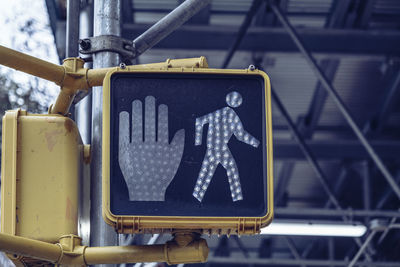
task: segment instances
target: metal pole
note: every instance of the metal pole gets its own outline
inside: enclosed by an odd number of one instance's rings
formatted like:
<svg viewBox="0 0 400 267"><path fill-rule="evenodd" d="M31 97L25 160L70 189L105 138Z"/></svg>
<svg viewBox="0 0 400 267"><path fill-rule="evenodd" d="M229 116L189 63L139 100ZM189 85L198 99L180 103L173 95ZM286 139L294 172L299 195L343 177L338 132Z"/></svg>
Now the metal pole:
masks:
<svg viewBox="0 0 400 267"><path fill-rule="evenodd" d="M68 0L67 3L66 38L66 58L75 57L79 56L78 42L79 36L79 30L80 8L80 1L74 0ZM71 115L71 119L75 120L75 105L71 105L69 110Z"/></svg>
<svg viewBox="0 0 400 267"><path fill-rule="evenodd" d="M334 239L331 237L329 237L327 241L328 250L328 254L329 260L333 261L334 259L335 261L335 253L334 248L335 250L334 243ZM334 265L331 265L331 267L334 267Z"/></svg>
<svg viewBox="0 0 400 267"><path fill-rule="evenodd" d="M67 12L66 39L66 58L71 57L75 57L79 56L79 49L78 45L79 35L79 23L80 5L80 1L76 0L68 0L67 3Z"/></svg>
<svg viewBox="0 0 400 267"><path fill-rule="evenodd" d="M133 41L134 46L136 52L135 57L139 56L147 50L151 48L183 24L199 11L206 6L211 3L211 0L186 0L180 5L167 15L142 34Z"/></svg>
<svg viewBox="0 0 400 267"><path fill-rule="evenodd" d="M361 130L355 122L347 107L333 86L328 80L325 75L321 70L318 65L316 61L310 53L305 47L293 27L282 13L278 6L277 7L274 3L270 4L271 8L274 12L284 27L287 31L298 48L302 53L312 69L315 73L317 77L331 96L346 120L372 159L387 181L389 183L399 199L400 199L400 187L396 183L392 176L380 158L370 144L364 135Z"/></svg>
<svg viewBox="0 0 400 267"><path fill-rule="evenodd" d="M368 161L364 161L360 163L360 172L363 185L363 205L365 210L369 210L371 207L371 187L370 189L371 183L371 179L369 171L369 166ZM371 218L367 217L364 219L364 223L368 223L368 222Z"/></svg>
<svg viewBox="0 0 400 267"><path fill-rule="evenodd" d="M90 245L90 165L85 164L83 168L83 181L81 181L81 195L79 211L79 235L82 239L82 245ZM80 102L75 105L75 115L76 121L82 140L84 144L90 144L91 140L91 130L92 94L89 94L83 98ZM86 6L82 8L80 15L80 28L79 32L81 38L93 35L93 5L87 3ZM92 63L86 63L84 67L90 68L92 67Z"/></svg>
<svg viewBox="0 0 400 267"><path fill-rule="evenodd" d="M117 235L112 227L106 224L102 217L102 178L101 174L102 164L101 160L102 142L102 87L94 87L92 91L92 130L91 153L92 157L91 166L91 190L90 233L90 246L104 246L117 245ZM121 0L94 0L94 36L105 35L121 35L120 28L120 10ZM100 68L116 66L120 63L118 54L111 52L101 52L93 55L93 68ZM103 267L108 265L99 265Z"/></svg>

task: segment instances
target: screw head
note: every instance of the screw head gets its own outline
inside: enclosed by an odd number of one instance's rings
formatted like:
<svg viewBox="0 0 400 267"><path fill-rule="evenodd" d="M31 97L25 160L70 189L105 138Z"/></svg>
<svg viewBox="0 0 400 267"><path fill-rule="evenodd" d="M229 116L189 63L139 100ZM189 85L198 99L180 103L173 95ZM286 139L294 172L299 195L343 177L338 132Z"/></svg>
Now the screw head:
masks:
<svg viewBox="0 0 400 267"><path fill-rule="evenodd" d="M253 71L257 68L255 66L251 64L250 66L249 64L248 70Z"/></svg>
<svg viewBox="0 0 400 267"><path fill-rule="evenodd" d="M119 67L122 69L126 69L126 64L122 62L123 63L120 63Z"/></svg>
<svg viewBox="0 0 400 267"><path fill-rule="evenodd" d="M90 41L89 39L80 39L79 42L79 44L82 50L88 50L90 47L91 46Z"/></svg>

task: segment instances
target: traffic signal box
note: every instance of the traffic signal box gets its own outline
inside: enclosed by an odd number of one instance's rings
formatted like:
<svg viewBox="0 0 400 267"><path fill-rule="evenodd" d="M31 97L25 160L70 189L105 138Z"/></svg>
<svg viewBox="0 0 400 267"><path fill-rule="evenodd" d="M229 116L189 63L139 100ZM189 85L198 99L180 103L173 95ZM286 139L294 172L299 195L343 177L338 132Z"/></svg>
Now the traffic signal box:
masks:
<svg viewBox="0 0 400 267"><path fill-rule="evenodd" d="M6 111L3 120L2 132L1 197L1 233L19 236L51 243L57 243L62 235L78 234L78 214L80 179L79 181L84 148L77 128L72 120L60 115L47 115L29 114L25 111L19 110Z"/></svg>
<svg viewBox="0 0 400 267"><path fill-rule="evenodd" d="M215 234L255 234L271 222L273 216L272 155L272 134L270 88L269 78L264 72L256 70L228 70L196 68L174 68L155 70L130 70L117 68L107 73L103 85L103 216L106 222L111 225L120 233L149 233L172 232L177 229L195 230L202 233Z"/></svg>

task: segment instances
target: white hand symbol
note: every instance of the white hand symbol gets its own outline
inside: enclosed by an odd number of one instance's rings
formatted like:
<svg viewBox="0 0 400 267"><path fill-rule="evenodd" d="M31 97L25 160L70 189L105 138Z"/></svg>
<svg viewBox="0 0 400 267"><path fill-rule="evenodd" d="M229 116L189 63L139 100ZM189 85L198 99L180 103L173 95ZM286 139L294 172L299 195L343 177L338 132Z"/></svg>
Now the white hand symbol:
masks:
<svg viewBox="0 0 400 267"><path fill-rule="evenodd" d="M125 111L120 112L119 125L119 164L128 188L130 201L164 201L166 189L174 177L180 164L184 148L185 134L184 128L178 131L169 145L168 112L168 106L161 104L158 108L158 116L157 139L156 138L156 120L155 99L152 95L145 98L145 116L144 139L143 141L142 103L139 99L132 102L132 119L131 134L129 130L129 113ZM129 140L131 135L131 142Z"/></svg>

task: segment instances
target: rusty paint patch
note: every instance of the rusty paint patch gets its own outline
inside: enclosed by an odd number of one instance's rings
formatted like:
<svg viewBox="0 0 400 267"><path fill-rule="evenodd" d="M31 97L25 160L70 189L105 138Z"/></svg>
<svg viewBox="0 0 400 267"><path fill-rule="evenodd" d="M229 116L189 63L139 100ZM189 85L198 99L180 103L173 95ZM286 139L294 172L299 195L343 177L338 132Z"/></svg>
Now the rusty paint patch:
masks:
<svg viewBox="0 0 400 267"><path fill-rule="evenodd" d="M72 201L67 197L66 211L66 215L65 215L67 220L77 221L77 211L74 207Z"/></svg>
<svg viewBox="0 0 400 267"><path fill-rule="evenodd" d="M54 130L45 133L45 136L47 143L48 150L51 152L56 144L57 144L58 135L62 134L62 130Z"/></svg>
<svg viewBox="0 0 400 267"><path fill-rule="evenodd" d="M72 120L68 119L66 119L64 123L64 126L68 133L70 133L72 131L74 127L74 122L73 124Z"/></svg>

